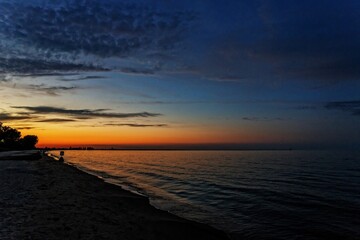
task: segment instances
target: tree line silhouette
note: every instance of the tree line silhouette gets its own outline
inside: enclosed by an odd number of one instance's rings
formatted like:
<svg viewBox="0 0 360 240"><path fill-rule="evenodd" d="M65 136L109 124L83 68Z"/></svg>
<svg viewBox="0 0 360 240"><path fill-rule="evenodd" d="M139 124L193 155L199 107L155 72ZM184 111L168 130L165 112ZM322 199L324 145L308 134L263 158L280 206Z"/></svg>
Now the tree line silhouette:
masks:
<svg viewBox="0 0 360 240"><path fill-rule="evenodd" d="M38 137L35 135L27 135L23 137L21 137L21 132L16 129L6 126L1 122L0 123L0 151L9 150L24 150L35 149L38 142Z"/></svg>

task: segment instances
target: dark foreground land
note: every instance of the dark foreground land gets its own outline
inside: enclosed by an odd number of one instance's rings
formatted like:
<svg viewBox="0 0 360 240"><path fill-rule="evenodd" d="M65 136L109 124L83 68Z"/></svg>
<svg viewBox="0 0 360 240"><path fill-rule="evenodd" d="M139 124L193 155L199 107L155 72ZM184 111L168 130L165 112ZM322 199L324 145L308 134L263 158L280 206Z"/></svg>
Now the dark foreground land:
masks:
<svg viewBox="0 0 360 240"><path fill-rule="evenodd" d="M150 205L148 199L129 192L118 187L104 182L97 178L68 165L60 163L48 157L41 158L33 152L19 152L15 153L0 153L0 239L133 239L202 239L206 240L217 239L228 239L224 233L208 226L183 219L166 212L156 209Z"/></svg>

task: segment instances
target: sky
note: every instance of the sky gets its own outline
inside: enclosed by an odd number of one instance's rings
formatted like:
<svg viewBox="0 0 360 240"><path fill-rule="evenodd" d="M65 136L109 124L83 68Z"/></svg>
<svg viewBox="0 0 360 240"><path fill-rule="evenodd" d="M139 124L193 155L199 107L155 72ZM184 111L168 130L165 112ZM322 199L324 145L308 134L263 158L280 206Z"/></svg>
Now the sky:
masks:
<svg viewBox="0 0 360 240"><path fill-rule="evenodd" d="M181 0L106 0L0 0L0 121L18 129L24 134L39 135L39 146L117 145L152 146L169 145L240 146L326 147L331 148L360 147L360 2L355 0L336 1L284 0Z"/></svg>

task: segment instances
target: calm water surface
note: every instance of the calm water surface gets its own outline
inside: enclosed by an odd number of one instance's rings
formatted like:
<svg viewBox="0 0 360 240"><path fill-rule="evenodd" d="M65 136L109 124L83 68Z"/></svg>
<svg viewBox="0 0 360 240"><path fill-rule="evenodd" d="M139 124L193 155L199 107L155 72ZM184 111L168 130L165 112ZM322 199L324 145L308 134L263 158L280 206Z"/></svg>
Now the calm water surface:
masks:
<svg viewBox="0 0 360 240"><path fill-rule="evenodd" d="M65 151L65 160L110 182L121 185L125 188L148 196L154 206L186 218L209 224L226 231L235 239L360 239L360 152L293 151ZM58 156L58 151L52 153Z"/></svg>

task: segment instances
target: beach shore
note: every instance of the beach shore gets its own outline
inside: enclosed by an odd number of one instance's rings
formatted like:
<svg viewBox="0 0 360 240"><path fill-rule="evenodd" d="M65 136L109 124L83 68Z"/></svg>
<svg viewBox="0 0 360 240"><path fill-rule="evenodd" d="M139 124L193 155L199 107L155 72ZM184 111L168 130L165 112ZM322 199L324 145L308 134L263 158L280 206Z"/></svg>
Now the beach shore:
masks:
<svg viewBox="0 0 360 240"><path fill-rule="evenodd" d="M228 239L225 233L205 225L187 220L157 209L150 205L148 199L124 190L117 186L107 183L96 177L85 173L73 167L59 162L47 156L41 157L34 152L0 153L0 239L175 239Z"/></svg>

